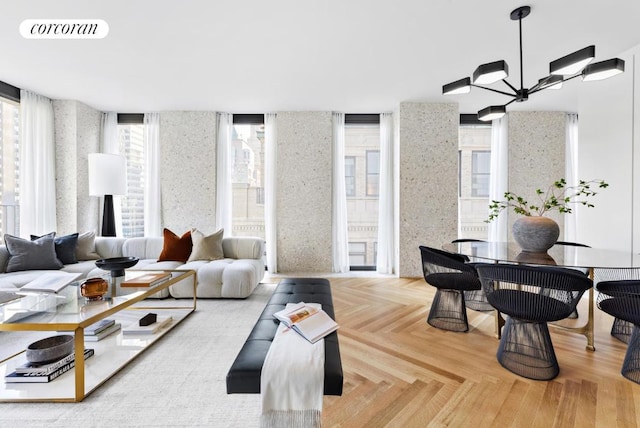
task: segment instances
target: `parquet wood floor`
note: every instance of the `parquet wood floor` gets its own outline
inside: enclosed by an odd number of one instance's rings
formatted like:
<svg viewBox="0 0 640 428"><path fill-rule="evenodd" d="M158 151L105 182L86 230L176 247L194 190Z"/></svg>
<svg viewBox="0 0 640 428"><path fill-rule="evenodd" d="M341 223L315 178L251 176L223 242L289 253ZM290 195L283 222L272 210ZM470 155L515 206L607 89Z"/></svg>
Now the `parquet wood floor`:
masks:
<svg viewBox="0 0 640 428"><path fill-rule="evenodd" d="M640 423L640 386L627 380L619 374L627 346L609 335L612 318L596 309L595 352L586 350L586 337L555 328L550 329L561 371L554 381L535 381L517 376L503 368L495 359L498 341L495 337L493 314L468 310L470 329L468 333L454 333L433 328L425 322L435 290L421 279L393 278L330 278L337 320L340 325L339 336L344 376L344 394L340 397L324 397L323 427L542 427L638 427ZM586 296L579 307L581 318L576 323L583 324L587 303Z"/></svg>

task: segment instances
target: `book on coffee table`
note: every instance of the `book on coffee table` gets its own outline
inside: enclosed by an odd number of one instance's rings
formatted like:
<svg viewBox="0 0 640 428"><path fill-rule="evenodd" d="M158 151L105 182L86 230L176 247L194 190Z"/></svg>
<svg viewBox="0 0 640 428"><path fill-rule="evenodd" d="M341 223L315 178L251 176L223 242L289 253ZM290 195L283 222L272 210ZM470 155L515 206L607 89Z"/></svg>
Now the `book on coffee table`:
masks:
<svg viewBox="0 0 640 428"><path fill-rule="evenodd" d="M108 328L115 324L115 320L110 318L104 319L96 322L90 325L84 329L85 336L90 335L95 335Z"/></svg>
<svg viewBox="0 0 640 428"><path fill-rule="evenodd" d="M115 323L110 326L94 334L85 334L84 338L85 342L95 342L99 341L108 336L121 330L121 323Z"/></svg>
<svg viewBox="0 0 640 428"><path fill-rule="evenodd" d="M137 277L126 280L121 283L121 287L150 287L158 284L172 277L170 272L159 272L157 273L145 273Z"/></svg>
<svg viewBox="0 0 640 428"><path fill-rule="evenodd" d="M70 370L75 366L75 354L70 354L72 358L68 361L64 358L65 362L61 365L52 371L44 373L45 372L33 372L21 373L14 371L6 375L5 376L5 383L46 383L51 381ZM84 349L84 356L85 360L94 354L94 349ZM56 362L51 364L56 364Z"/></svg>
<svg viewBox="0 0 640 428"><path fill-rule="evenodd" d="M34 280L26 284L20 288L20 291L31 292L57 293L66 287L80 276L80 273L72 273L60 271L48 272L40 276Z"/></svg>

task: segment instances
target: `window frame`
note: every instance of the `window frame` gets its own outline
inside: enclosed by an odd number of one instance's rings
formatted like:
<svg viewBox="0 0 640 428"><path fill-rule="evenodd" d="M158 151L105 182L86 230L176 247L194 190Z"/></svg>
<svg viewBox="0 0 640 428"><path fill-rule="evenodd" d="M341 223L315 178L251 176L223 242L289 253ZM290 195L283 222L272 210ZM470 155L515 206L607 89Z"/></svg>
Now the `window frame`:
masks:
<svg viewBox="0 0 640 428"><path fill-rule="evenodd" d="M13 125L18 127L17 132L18 136L17 140L11 139L15 156L9 161L13 166L12 172L13 172L15 184L12 190L13 196L13 203L6 203L6 197L2 197L3 202L0 206L2 210L2 214L0 218L0 232L3 234L9 234L19 236L20 232L20 161L21 152L20 141L20 135L21 131L20 126L21 117L20 112L20 89L0 81L0 101L14 107L18 113L18 123ZM0 149L0 196L3 193L5 172L4 167L4 159L5 151L3 145ZM0 139L4 145L4 136ZM8 228L11 224L12 228ZM0 125L4 127L1 122Z"/></svg>
<svg viewBox="0 0 640 428"><path fill-rule="evenodd" d="M345 114L345 127L352 125L367 126L367 125L380 127L380 113L370 113L348 114ZM376 258L374 258L373 265L351 265L350 261L349 271L374 271L377 269L376 262ZM379 198L379 178L378 179L378 190L377 195L373 196L369 195L365 186L364 197ZM364 177L366 187L367 185L367 156L365 152L365 172ZM365 244L365 251L364 255L366 264L366 256L369 250L366 241ZM378 171L377 176L379 177L380 166L379 163L380 150L378 148ZM357 183L355 183L355 198L358 198L358 192ZM355 168L358 168L356 159ZM362 241L354 241L356 244ZM353 171L356 175L357 178L357 171ZM377 240L374 244L377 245Z"/></svg>

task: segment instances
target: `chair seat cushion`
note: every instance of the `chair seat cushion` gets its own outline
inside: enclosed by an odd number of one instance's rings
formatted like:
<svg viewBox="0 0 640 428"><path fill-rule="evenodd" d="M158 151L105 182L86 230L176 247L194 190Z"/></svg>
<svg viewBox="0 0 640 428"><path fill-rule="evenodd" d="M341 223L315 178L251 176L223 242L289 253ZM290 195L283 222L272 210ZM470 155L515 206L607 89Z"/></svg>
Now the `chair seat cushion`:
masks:
<svg viewBox="0 0 640 428"><path fill-rule="evenodd" d="M439 289L466 290L477 290L481 289L481 284L478 278L468 273L447 272L445 273L435 273L427 275L425 279L431 285Z"/></svg>
<svg viewBox="0 0 640 428"><path fill-rule="evenodd" d="M600 300L599 305L600 309L613 316L632 323L636 325L640 325L640 299L635 297L617 297Z"/></svg>
<svg viewBox="0 0 640 428"><path fill-rule="evenodd" d="M544 295L509 289L499 289L487 294L487 299L491 305L500 311L514 318L522 320L540 322L554 321L566 318L572 313L573 309L570 305L554 298Z"/></svg>

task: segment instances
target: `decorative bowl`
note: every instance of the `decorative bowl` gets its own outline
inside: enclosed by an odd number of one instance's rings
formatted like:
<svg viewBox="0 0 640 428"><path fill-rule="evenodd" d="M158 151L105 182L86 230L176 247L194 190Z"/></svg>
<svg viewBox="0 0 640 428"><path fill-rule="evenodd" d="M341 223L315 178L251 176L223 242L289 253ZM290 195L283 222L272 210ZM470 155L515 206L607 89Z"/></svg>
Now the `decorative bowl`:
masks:
<svg viewBox="0 0 640 428"><path fill-rule="evenodd" d="M109 283L104 278L98 277L93 277L86 280L80 285L80 289L81 295L91 301L96 300L101 300L103 296L108 290Z"/></svg>
<svg viewBox="0 0 640 428"><path fill-rule="evenodd" d="M58 335L42 339L32 343L26 348L26 360L32 363L41 364L51 363L58 360L72 353L74 349L74 335Z"/></svg>
<svg viewBox="0 0 640 428"><path fill-rule="evenodd" d="M105 270L110 271L112 277L119 277L125 275L124 270L133 266L138 263L139 259L136 257L115 257L113 258L109 258L96 260L95 264L99 268Z"/></svg>

